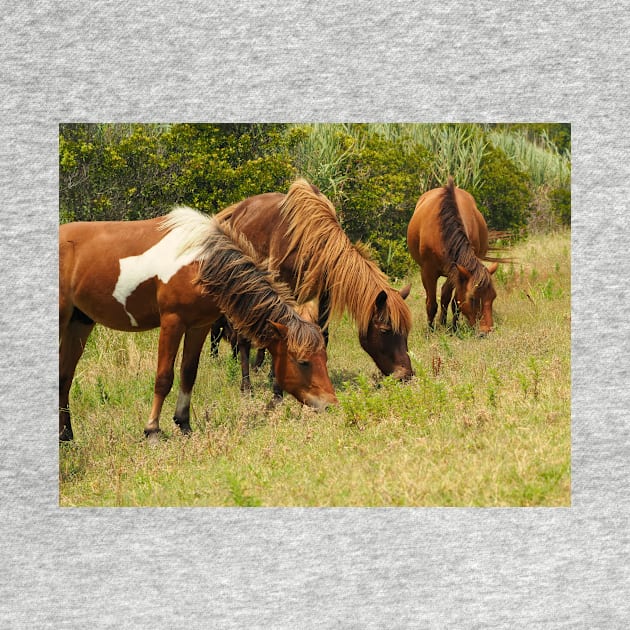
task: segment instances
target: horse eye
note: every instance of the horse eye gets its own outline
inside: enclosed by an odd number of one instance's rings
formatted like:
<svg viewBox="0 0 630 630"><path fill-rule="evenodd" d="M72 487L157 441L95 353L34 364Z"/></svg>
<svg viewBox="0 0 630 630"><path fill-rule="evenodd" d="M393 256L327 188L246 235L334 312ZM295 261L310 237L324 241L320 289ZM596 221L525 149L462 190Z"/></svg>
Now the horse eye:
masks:
<svg viewBox="0 0 630 630"><path fill-rule="evenodd" d="M306 360L298 360L298 364L303 367L307 367L310 366L310 361Z"/></svg>

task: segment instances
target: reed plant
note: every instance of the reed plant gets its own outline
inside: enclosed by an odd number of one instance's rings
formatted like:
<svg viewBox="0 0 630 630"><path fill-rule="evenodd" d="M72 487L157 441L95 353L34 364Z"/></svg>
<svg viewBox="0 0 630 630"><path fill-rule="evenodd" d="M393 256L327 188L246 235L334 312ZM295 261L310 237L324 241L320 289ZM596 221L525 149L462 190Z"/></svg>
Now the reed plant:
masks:
<svg viewBox="0 0 630 630"><path fill-rule="evenodd" d="M494 145L503 150L508 157L522 170L528 174L534 187L562 188L570 186L571 166L570 154L566 151L560 152L544 133L537 141L531 141L524 135L502 130L489 132L488 136Z"/></svg>

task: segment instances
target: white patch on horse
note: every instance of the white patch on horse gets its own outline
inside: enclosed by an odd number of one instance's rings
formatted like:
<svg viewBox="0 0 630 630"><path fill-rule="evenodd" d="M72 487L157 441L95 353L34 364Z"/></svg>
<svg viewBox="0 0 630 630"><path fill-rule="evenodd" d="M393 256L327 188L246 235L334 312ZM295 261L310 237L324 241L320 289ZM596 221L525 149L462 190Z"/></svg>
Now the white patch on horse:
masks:
<svg viewBox="0 0 630 630"><path fill-rule="evenodd" d="M163 283L167 283L181 268L195 260L199 253L199 249L195 248L179 254L181 247L182 240L188 236L189 230L177 228L168 233L155 245L140 255L127 257L120 259L120 271L117 283L113 292L113 297L122 305L130 320L132 326L137 327L138 322L126 307L127 300L140 284L153 277L158 277Z"/></svg>

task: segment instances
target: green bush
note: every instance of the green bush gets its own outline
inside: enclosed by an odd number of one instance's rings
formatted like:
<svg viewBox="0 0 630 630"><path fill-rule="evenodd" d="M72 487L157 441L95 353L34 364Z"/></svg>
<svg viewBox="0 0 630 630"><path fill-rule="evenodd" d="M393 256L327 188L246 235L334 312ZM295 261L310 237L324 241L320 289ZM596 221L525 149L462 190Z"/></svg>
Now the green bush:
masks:
<svg viewBox="0 0 630 630"><path fill-rule="evenodd" d="M216 125L202 124L181 124L173 126L164 141L177 166L170 183L180 202L209 213L213 213L231 204L253 195L276 190L281 191L286 189L295 175L289 156L289 136L283 132L283 125L233 124Z"/></svg>
<svg viewBox="0 0 630 630"><path fill-rule="evenodd" d="M176 198L165 195L163 182L170 166L160 143L161 133L157 125L119 125L67 124L60 127L60 217L66 220L116 220L144 218L157 215Z"/></svg>
<svg viewBox="0 0 630 630"><path fill-rule="evenodd" d="M528 187L527 177L510 161L502 150L490 146L486 149L481 165L482 175L479 187L471 192L475 198L478 207L484 216L490 229L517 232L522 231L526 226L529 209L533 199L532 193Z"/></svg>
<svg viewBox="0 0 630 630"><path fill-rule="evenodd" d="M406 237L396 240L376 237L371 243L375 252L375 258L380 269L393 279L399 279L405 277L414 267L414 262L407 248Z"/></svg>
<svg viewBox="0 0 630 630"><path fill-rule="evenodd" d="M553 214L562 225L570 226L571 222L571 191L567 188L556 188L549 192L549 197Z"/></svg>
<svg viewBox="0 0 630 630"><path fill-rule="evenodd" d="M527 228L547 231L561 224L570 225L570 125L564 123L503 125L382 123L358 124L61 124L59 146L59 220L123 220L147 218L162 214L175 204L186 204L210 213L252 195L275 190L285 192L298 173L319 187L333 202L349 238L370 243L382 268L394 277L404 275L408 259L404 246L407 225L419 196L431 187L445 184L448 174L454 175L456 183L473 194L491 229L520 232Z"/></svg>
<svg viewBox="0 0 630 630"><path fill-rule="evenodd" d="M366 136L359 149L352 154L348 160L348 173L351 174L343 190L344 195L342 221L345 230L352 239L361 239L373 242L378 250L381 242L396 241L405 238L407 226L421 192L419 188L419 181L424 178L431 167L432 160L427 150L418 145L405 153L398 144L377 135Z"/></svg>
<svg viewBox="0 0 630 630"><path fill-rule="evenodd" d="M68 124L60 126L60 220L129 220L154 217L165 213L175 204L186 204L211 213L251 195L272 190L285 190L295 175L289 152L290 135L286 134L284 125L211 125L207 124L145 125Z"/></svg>

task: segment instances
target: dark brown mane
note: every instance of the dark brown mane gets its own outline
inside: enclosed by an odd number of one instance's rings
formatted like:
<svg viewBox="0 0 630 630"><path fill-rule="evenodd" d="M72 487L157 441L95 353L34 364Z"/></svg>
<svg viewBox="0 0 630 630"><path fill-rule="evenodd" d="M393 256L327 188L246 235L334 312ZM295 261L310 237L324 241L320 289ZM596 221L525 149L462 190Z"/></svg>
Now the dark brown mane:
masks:
<svg viewBox="0 0 630 630"><path fill-rule="evenodd" d="M297 285L298 302L302 302L327 292L330 296L332 314L339 316L347 309L357 324L361 335L366 333L377 297L382 290L387 293L387 305L388 321L394 332L408 335L411 325L411 312L398 292L389 286L387 278L374 262L367 258L364 251L353 246L341 227L333 204L305 180L299 178L290 188L280 207L280 213L287 222L287 256L296 251L300 263ZM278 266L283 261L271 261L273 267Z"/></svg>
<svg viewBox="0 0 630 630"><path fill-rule="evenodd" d="M481 288L488 286L491 282L491 277L485 266L478 259L466 233L457 205L455 194L455 185L452 177L449 177L448 182L444 187L444 194L440 206L439 219L442 238L447 255L452 264L449 276L450 280L455 280L458 273L456 265L464 267L471 275L475 284Z"/></svg>
<svg viewBox="0 0 630 630"><path fill-rule="evenodd" d="M165 223L165 228L187 227L191 237L182 244L183 251L192 247L198 251L196 258L199 262L198 282L212 295L221 309L230 319L236 329L257 345L264 348L271 341L274 332L268 321L278 322L288 328L288 350L298 355L323 349L323 338L318 327L301 319L295 311L296 303L288 287L277 281L264 262L257 259L253 248L243 236L232 231L228 224L220 224L214 219L188 208L178 208L170 213Z"/></svg>

